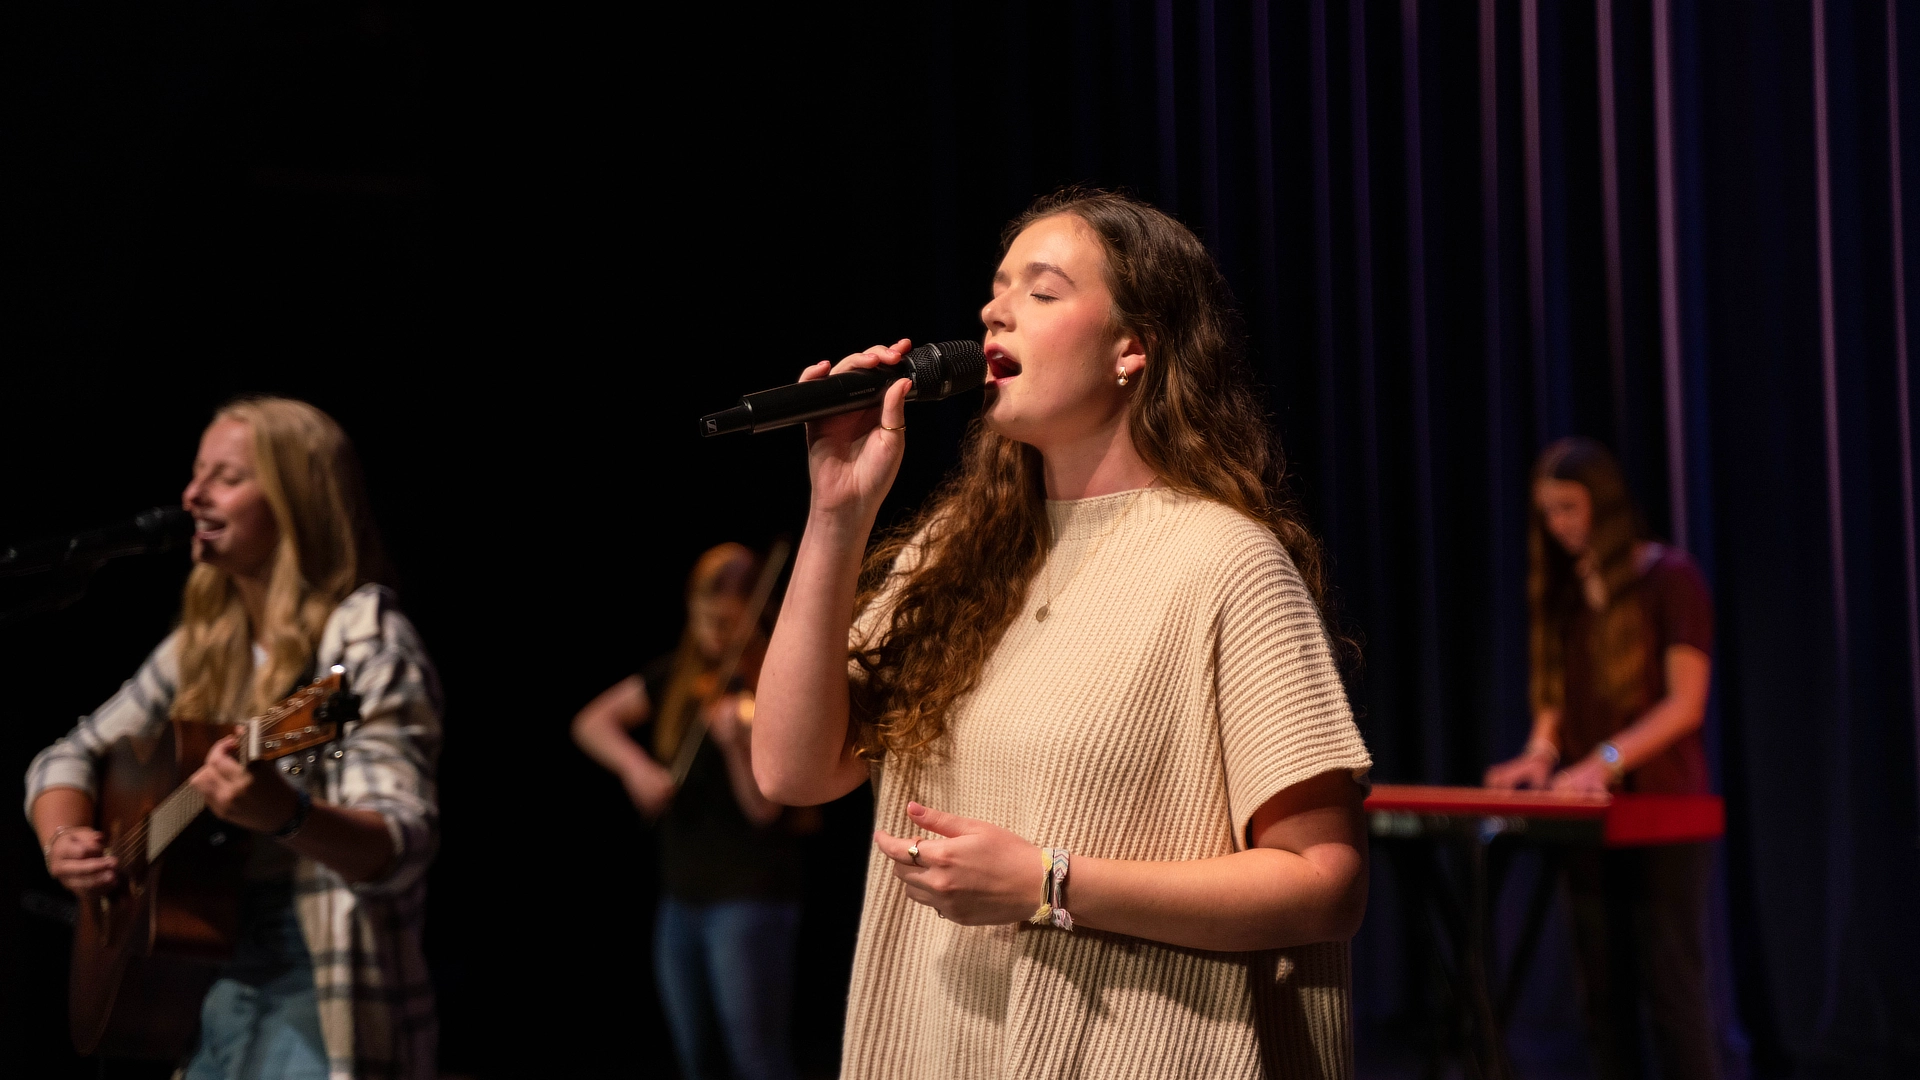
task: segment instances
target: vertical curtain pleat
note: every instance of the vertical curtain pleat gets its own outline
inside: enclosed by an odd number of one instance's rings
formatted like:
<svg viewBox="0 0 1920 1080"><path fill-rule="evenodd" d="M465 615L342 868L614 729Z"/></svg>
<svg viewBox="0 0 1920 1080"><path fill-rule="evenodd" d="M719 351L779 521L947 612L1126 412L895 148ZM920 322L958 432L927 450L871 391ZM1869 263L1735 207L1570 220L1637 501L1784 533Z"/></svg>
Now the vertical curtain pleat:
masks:
<svg viewBox="0 0 1920 1080"><path fill-rule="evenodd" d="M1890 259L1893 287L1895 393L1898 439L1897 469L1900 481L1901 523L1905 571L1909 706L1913 716L1916 775L1920 775L1920 559L1916 552L1915 480L1912 427L1912 390L1909 371L1905 250L1898 22L1896 0L1885 0L1885 19L1890 228Z"/></svg>

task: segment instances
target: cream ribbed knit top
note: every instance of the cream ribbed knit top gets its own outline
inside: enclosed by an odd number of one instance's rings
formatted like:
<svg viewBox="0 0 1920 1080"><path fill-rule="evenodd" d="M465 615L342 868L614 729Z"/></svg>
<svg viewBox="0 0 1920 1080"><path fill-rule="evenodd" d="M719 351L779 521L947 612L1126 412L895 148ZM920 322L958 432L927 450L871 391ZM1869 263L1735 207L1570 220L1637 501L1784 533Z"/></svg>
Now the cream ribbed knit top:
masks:
<svg viewBox="0 0 1920 1080"><path fill-rule="evenodd" d="M908 799L1003 826L1042 845L1110 859L1173 861L1220 856L1243 848L1251 815L1277 791L1330 770L1365 771L1371 762L1350 713L1317 610L1289 556L1267 529L1224 505L1158 489L1047 504L1057 544L1049 557L1053 595L1047 620L1033 618L1047 594L1049 572L1040 572L973 692L957 704L936 755L914 766L888 758L876 772L876 825L896 835L917 835L904 811ZM849 1002L842 1075L850 1080L937 1078L1347 1078L1352 1072L1347 945L1336 943L1257 953L1204 952L1089 930L1064 931L1027 925L959 927L908 898L877 848L871 856ZM854 640L884 624L884 596L856 622Z"/></svg>

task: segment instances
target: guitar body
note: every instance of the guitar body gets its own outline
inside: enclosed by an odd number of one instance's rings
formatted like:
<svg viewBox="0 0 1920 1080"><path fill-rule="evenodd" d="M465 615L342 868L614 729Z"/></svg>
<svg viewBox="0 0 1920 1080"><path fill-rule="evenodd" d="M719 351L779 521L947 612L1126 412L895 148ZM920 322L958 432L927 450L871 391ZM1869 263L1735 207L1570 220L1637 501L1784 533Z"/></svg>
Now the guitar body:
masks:
<svg viewBox="0 0 1920 1080"><path fill-rule="evenodd" d="M181 785L204 761L214 743L231 732L236 738L236 759L243 763L272 760L333 741L343 725L358 718L358 698L344 688L344 668L335 664L330 673L300 688L262 715L235 726L172 722L153 740L121 740L104 756L95 823L119 862L120 882L113 890L80 898L74 939L69 991L70 1032L79 1053L178 1060L193 1046L203 999L222 963L232 955L238 927L250 835L207 814L198 792Z"/></svg>
<svg viewBox="0 0 1920 1080"><path fill-rule="evenodd" d="M71 1035L80 1053L142 1058L179 1059L192 1047L203 997L234 946L249 835L202 812L156 861L122 860L123 884L111 892L81 899L74 938L69 993ZM147 816L201 764L211 744L232 728L176 721L156 740L118 742L104 760L96 820L110 845L140 829Z"/></svg>

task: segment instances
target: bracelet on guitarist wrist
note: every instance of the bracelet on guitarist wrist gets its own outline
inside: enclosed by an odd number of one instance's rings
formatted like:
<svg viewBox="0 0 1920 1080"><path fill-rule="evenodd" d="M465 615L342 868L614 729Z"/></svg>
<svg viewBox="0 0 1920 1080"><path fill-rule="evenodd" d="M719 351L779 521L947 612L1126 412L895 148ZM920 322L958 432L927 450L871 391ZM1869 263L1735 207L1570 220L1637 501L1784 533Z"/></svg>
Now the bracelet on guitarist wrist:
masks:
<svg viewBox="0 0 1920 1080"><path fill-rule="evenodd" d="M270 835L272 839L284 841L293 837L304 827L312 808L312 799L309 793L302 789L295 789L296 807L288 821Z"/></svg>
<svg viewBox="0 0 1920 1080"><path fill-rule="evenodd" d="M56 827L52 835L43 847L43 859L50 867L51 851L65 832L83 828L84 826L69 824Z"/></svg>

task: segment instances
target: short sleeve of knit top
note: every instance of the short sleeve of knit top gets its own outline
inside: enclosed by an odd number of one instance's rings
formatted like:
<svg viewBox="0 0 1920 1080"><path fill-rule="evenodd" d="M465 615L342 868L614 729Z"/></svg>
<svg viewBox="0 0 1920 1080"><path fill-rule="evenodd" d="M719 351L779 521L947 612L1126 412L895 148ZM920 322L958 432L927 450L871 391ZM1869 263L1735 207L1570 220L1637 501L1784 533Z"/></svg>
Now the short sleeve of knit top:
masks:
<svg viewBox="0 0 1920 1080"><path fill-rule="evenodd" d="M1357 731L1318 611L1291 559L1280 546L1255 535L1222 583L1215 678L1223 764L1237 847L1245 847L1252 815L1275 794L1324 772L1346 769L1362 780L1370 763Z"/></svg>

